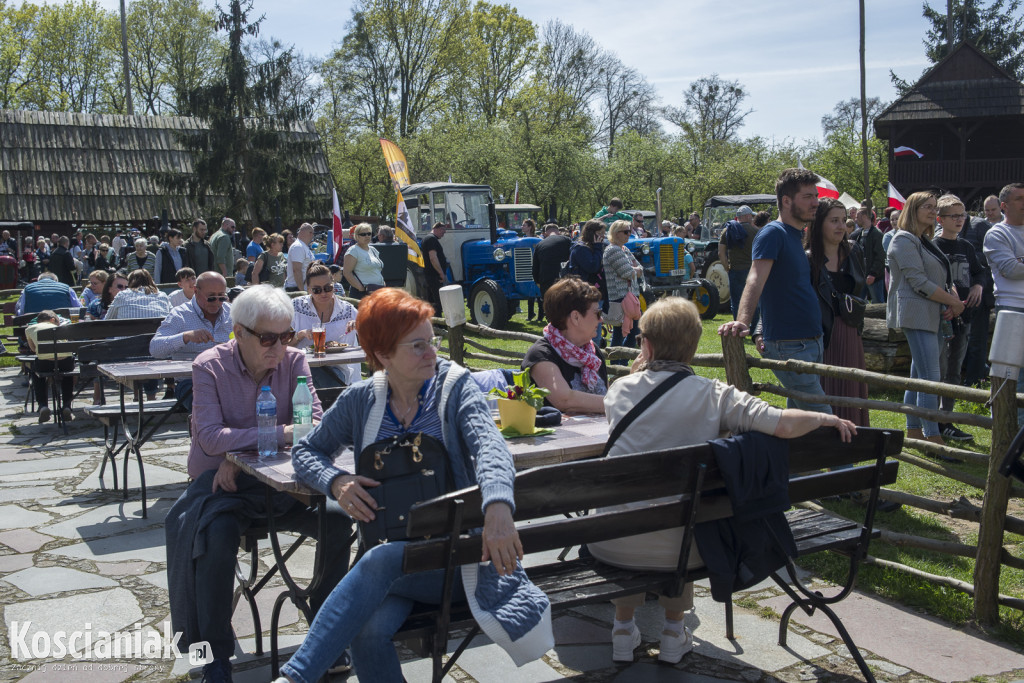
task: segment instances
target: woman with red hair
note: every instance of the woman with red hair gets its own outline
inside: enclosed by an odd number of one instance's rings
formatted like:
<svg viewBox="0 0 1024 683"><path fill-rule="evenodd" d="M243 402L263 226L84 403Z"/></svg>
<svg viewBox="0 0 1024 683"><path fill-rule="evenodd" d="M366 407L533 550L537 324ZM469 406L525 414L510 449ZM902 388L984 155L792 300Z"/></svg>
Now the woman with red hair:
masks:
<svg viewBox="0 0 1024 683"><path fill-rule="evenodd" d="M518 561L522 558L522 547L512 519L514 462L469 371L436 355L441 341L432 328L433 306L398 288L378 289L360 302L356 330L374 375L345 391L316 428L293 449L292 458L298 480L335 499L354 520L366 525L382 513L368 490L386 484L355 472L355 466L340 468L333 455L350 445L356 455L367 450L402 457L390 449L409 436L423 437L423 445L439 442L447 459L448 491L480 485L484 517L482 562L463 567L455 582L457 594L465 592L475 616L486 634L509 651L518 665L542 656L552 645L549 604L545 595L529 582ZM416 602L439 603L442 595L443 571L404 575L402 564L405 540L392 538L368 550L335 589L319 611L304 642L282 671L289 681L316 681L350 645L353 664L361 681L403 681L392 638ZM477 590L462 590L463 581ZM476 595L496 597L482 602ZM497 609L503 604L514 609Z"/></svg>

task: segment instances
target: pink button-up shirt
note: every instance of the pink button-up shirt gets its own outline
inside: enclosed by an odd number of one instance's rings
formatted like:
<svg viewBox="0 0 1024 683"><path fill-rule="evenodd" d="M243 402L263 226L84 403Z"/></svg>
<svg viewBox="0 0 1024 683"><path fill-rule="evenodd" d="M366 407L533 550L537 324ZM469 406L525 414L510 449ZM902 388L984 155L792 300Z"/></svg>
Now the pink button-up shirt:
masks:
<svg viewBox="0 0 1024 683"><path fill-rule="evenodd" d="M218 469L227 450L256 450L258 434L255 403L262 385L269 385L277 401L277 432L279 446L285 445L284 427L292 422L292 409L291 398L297 384L297 376L310 376L310 370L303 351L289 347L282 361L257 384L245 366L235 339L207 350L196 357L192 367L193 384L192 441L188 461L188 474L194 479L207 470ZM323 411L314 387L307 379L313 398L313 421L320 421Z"/></svg>

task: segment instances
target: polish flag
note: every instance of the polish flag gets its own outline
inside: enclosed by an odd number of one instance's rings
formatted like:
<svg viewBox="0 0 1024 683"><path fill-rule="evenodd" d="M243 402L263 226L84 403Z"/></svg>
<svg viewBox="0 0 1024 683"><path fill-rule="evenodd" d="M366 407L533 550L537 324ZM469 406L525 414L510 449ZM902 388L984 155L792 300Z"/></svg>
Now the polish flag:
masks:
<svg viewBox="0 0 1024 683"><path fill-rule="evenodd" d="M902 210L905 204L906 200L896 189L891 182L888 185L888 206L898 210Z"/></svg>
<svg viewBox="0 0 1024 683"><path fill-rule="evenodd" d="M911 157L913 156L919 159L923 158L923 154L912 148L905 146L899 146L894 149L894 156L898 158L901 157Z"/></svg>
<svg viewBox="0 0 1024 683"><path fill-rule="evenodd" d="M839 199L840 193L836 187L832 182L820 175L818 175L818 181L816 184L819 194L819 198L824 198Z"/></svg>
<svg viewBox="0 0 1024 683"><path fill-rule="evenodd" d="M333 223L332 235L333 239L332 250L332 262L336 262L343 243L343 236L342 219L336 187L333 191L333 205L332 209Z"/></svg>

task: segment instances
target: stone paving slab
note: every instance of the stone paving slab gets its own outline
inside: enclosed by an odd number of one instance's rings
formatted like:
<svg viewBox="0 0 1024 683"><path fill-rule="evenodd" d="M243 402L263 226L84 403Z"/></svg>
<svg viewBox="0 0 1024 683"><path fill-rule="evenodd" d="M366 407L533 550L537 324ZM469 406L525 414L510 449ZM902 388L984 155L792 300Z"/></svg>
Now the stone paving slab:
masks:
<svg viewBox="0 0 1024 683"><path fill-rule="evenodd" d="M51 486L19 486L15 487L0 487L0 503L6 503L26 501L45 503L61 501L66 497L57 491Z"/></svg>
<svg viewBox="0 0 1024 683"><path fill-rule="evenodd" d="M53 518L49 513L27 510L21 506L11 505L2 505L0 508L0 529L9 529L27 527L35 527L49 522Z"/></svg>
<svg viewBox="0 0 1024 683"><path fill-rule="evenodd" d="M91 683L119 683L128 679L134 675L138 669L137 665L120 662L77 662L73 660L69 660L59 663L50 663L42 664L21 680L27 683L66 683L73 680L87 680Z"/></svg>
<svg viewBox="0 0 1024 683"><path fill-rule="evenodd" d="M93 632L102 631L113 632L131 628L133 624L144 619L144 615L135 596L125 588L114 588L109 590L77 594L67 597L22 602L4 606L4 616L6 627L10 631L12 622L31 622L29 633L45 631L51 634L61 631L86 630L86 624L90 624Z"/></svg>
<svg viewBox="0 0 1024 683"><path fill-rule="evenodd" d="M1007 646L994 643L951 626L932 617L873 596L855 592L833 608L860 649L868 651L939 681L963 681L977 675L995 675L1024 667L1024 656ZM819 631L838 637L830 622L819 613L811 618L798 609L792 619ZM781 613L789 601L781 597L761 602Z"/></svg>
<svg viewBox="0 0 1024 683"><path fill-rule="evenodd" d="M118 562L136 560L152 562L166 562L166 555L164 530L160 528L151 530L92 540L63 547L48 552L52 554L71 558L97 560L105 562Z"/></svg>
<svg viewBox="0 0 1024 683"><path fill-rule="evenodd" d="M147 490L154 487L175 484L180 484L183 491L187 485L187 474L161 466L147 460L145 451L143 451L143 459L145 466L145 473ZM97 465L76 487L76 490L93 490L101 488L101 481L99 474L101 465ZM131 498L133 492L137 499L138 494L132 490L139 487L139 475L137 463L133 460L129 463L128 474L128 484ZM113 479L108 467L105 476L106 486L112 486ZM118 473L118 484L123 486L123 471L119 462Z"/></svg>
<svg viewBox="0 0 1024 683"><path fill-rule="evenodd" d="M29 472L18 474L0 475L0 486L21 486L25 482L33 483L42 480L61 480L74 478L79 476L79 471L76 469L65 469L61 470L48 470L40 472Z"/></svg>
<svg viewBox="0 0 1024 683"><path fill-rule="evenodd" d="M117 582L102 576L64 567L49 567L41 568L31 567L5 576L3 580L7 581L33 597L60 592L66 592L92 588L117 587Z"/></svg>
<svg viewBox="0 0 1024 683"><path fill-rule="evenodd" d="M22 553L38 550L40 547L54 539L50 536L38 533L30 529L14 529L0 533L0 543Z"/></svg>
<svg viewBox="0 0 1024 683"><path fill-rule="evenodd" d="M0 446L0 462L24 461L40 459L46 457L44 453L32 448L28 448L20 446Z"/></svg>
<svg viewBox="0 0 1024 683"><path fill-rule="evenodd" d="M40 477L46 477L48 471L76 468L87 459L88 455L75 455L69 456L49 457L39 460L4 463L1 473L5 476L27 473L40 473Z"/></svg>
<svg viewBox="0 0 1024 683"><path fill-rule="evenodd" d="M40 528L43 532L64 538L88 540L162 525L170 503L160 499L147 507L148 518L142 518L138 504L127 510L107 504L94 505L89 507L79 506L67 506L62 514L65 518L53 524L49 524ZM71 517L76 512L82 513Z"/></svg>
<svg viewBox="0 0 1024 683"><path fill-rule="evenodd" d="M17 571L32 566L34 559L34 555L30 553L24 554L12 554L0 556L0 574L4 574Z"/></svg>

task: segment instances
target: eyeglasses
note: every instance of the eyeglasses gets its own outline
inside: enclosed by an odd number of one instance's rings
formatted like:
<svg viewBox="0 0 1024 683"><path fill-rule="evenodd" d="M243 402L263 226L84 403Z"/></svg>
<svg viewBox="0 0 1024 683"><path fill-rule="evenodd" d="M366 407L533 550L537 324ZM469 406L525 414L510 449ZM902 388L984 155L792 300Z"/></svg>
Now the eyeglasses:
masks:
<svg viewBox="0 0 1024 683"><path fill-rule="evenodd" d="M428 349L433 349L436 353L440 348L444 337L439 335L435 335L426 340L418 340L410 342L405 342L397 344L397 346L410 346L413 352L417 356L422 356L427 353Z"/></svg>
<svg viewBox="0 0 1024 683"><path fill-rule="evenodd" d="M322 287L318 286L313 286L308 289L309 293L315 295L319 295L323 293L333 293L335 289L331 286L326 286Z"/></svg>
<svg viewBox="0 0 1024 683"><path fill-rule="evenodd" d="M370 232L360 232L356 233L356 236L361 237L366 236L370 236L373 234Z"/></svg>
<svg viewBox="0 0 1024 683"><path fill-rule="evenodd" d="M113 285L113 288L119 290L123 290L127 288L127 284L122 284L118 283Z"/></svg>
<svg viewBox="0 0 1024 683"><path fill-rule="evenodd" d="M207 303L212 303L216 301L226 302L230 299L225 295L218 295L216 296L207 296L206 299Z"/></svg>
<svg viewBox="0 0 1024 683"><path fill-rule="evenodd" d="M268 348L273 346L276 341L280 341L282 345L287 345L292 342L295 336L295 331L291 329L281 333L258 333L251 329L243 325L242 327L250 334L255 337L258 337L260 345Z"/></svg>
<svg viewBox="0 0 1024 683"><path fill-rule="evenodd" d="M940 218L947 218L958 219L963 220L967 218L967 214L961 213L957 214L940 214Z"/></svg>
<svg viewBox="0 0 1024 683"><path fill-rule="evenodd" d="M603 313L602 308L592 309L587 313L595 315L598 320L603 320Z"/></svg>

